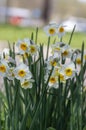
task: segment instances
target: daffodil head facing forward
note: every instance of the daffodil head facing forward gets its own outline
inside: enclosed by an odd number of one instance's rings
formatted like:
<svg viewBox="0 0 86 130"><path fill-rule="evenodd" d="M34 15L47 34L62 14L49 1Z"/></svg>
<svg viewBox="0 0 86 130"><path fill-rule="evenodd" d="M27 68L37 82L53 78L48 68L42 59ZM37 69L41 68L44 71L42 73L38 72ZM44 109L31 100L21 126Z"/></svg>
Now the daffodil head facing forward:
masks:
<svg viewBox="0 0 86 130"><path fill-rule="evenodd" d="M28 66L23 63L21 64L14 69L14 73L16 78L20 80L23 80L28 78L29 80L32 76L31 73L28 67Z"/></svg>

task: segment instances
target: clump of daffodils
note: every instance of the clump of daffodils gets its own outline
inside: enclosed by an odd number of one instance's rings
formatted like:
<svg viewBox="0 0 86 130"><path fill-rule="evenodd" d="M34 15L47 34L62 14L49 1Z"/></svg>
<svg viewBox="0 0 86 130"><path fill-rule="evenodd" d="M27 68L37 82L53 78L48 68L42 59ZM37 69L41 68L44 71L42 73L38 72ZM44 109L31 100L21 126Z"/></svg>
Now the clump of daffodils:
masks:
<svg viewBox="0 0 86 130"><path fill-rule="evenodd" d="M43 28L47 36L48 34L48 43L45 47L42 43L38 45L38 35L39 31L37 27L36 34L32 33L31 38L27 38L21 39L11 46L9 43L9 48L6 48L0 52L0 76L4 83L4 93L0 92L0 107L1 105L0 112L0 128L6 130L11 130L12 128L15 130L51 130L49 129L56 130L63 130L63 128L66 130L72 129L75 130L86 130L86 107L85 103L86 97L86 54L84 50L84 44L83 42L81 50L77 49L72 49L70 45L74 29L70 35L70 39L69 39L68 43L65 43L62 38L65 34L65 25L59 25L55 22L51 22L51 23ZM55 39L53 41L51 40L55 35Z"/></svg>
<svg viewBox="0 0 86 130"><path fill-rule="evenodd" d="M20 81L20 83L21 87L25 89L30 88L34 87L33 86L34 80L37 84L36 78L33 76L37 74L33 74L32 69L37 62L41 63L41 57L40 59L41 50L40 46L35 43L31 39L25 38L25 39L17 41L16 46L18 50L19 51L15 52L15 57L11 54L9 49L8 48L3 50L1 53L0 58L0 74L3 78L7 78L9 81L13 81L16 79ZM65 43L62 41L58 42L58 41L51 45L51 56L48 56L47 59L44 59L44 66L43 66L45 71L44 76L44 82L46 83L48 79L49 78L48 84L49 89L52 88L57 88L59 87L59 83L61 83L65 84L67 80L72 79L74 78L76 74L79 74L80 69L77 69L79 65L81 68L82 61L81 56L81 52L76 50L73 51L69 44ZM63 25L59 25L55 22L53 22L48 25L44 27L44 30L49 37L57 35L60 39L61 38L64 36L65 32L65 26ZM84 52L83 60L83 64L85 64L86 60L86 55ZM39 74L39 72L40 67L39 63L38 64L37 68L36 68ZM50 73L51 71L52 70L51 76L49 77ZM20 57L17 59L18 55ZM36 70L35 73L37 73ZM53 70L51 69L53 68Z"/></svg>
<svg viewBox="0 0 86 130"><path fill-rule="evenodd" d="M48 78L49 71L51 71L52 67L54 68L51 76L49 82L49 87L52 88L50 87L58 88L59 84L59 79L60 81L60 82L65 83L66 83L66 80L71 79L74 77L77 72L76 67L74 63L71 58L72 58L72 52L69 47L68 48L66 44L63 45L65 46L60 47L58 47L63 43L58 42L60 43L56 43L57 44L53 45L55 47L52 47L52 51L50 52L52 52L52 56L50 56L46 63L46 70L49 70L45 72L48 74L46 74ZM46 75L45 78L46 80ZM58 45L59 44L59 46Z"/></svg>
<svg viewBox="0 0 86 130"><path fill-rule="evenodd" d="M60 24L62 25L59 25L55 22L51 22L53 23L48 23L50 24L46 26L45 25L44 30L49 37L56 36L58 36L61 40L60 42L57 42L51 45L51 53L52 55L48 57L48 60L46 62L46 69L45 82L48 78L50 70L51 72L52 67L54 68L50 78L49 81L49 88L53 88L51 87L58 88L59 86L59 81L64 84L65 84L68 79L73 79L73 77L76 81L76 75L79 75L81 68L81 64L83 63L83 66L86 62L86 55L83 51L84 55L83 53L83 62L82 60L82 55L81 51L73 50L70 46L69 44L62 42L62 37L65 35L65 27L67 26Z"/></svg>

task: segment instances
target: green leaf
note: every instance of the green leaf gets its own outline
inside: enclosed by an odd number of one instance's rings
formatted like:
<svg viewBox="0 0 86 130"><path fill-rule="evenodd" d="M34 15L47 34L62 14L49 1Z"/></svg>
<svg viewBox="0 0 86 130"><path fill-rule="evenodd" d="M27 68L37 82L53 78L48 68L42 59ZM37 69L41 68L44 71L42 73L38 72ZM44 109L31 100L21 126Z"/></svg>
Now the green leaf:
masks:
<svg viewBox="0 0 86 130"><path fill-rule="evenodd" d="M3 92L0 91L0 98L4 100L5 102L6 100L6 98Z"/></svg>
<svg viewBox="0 0 86 130"><path fill-rule="evenodd" d="M68 43L70 46L70 44L72 40L73 35L76 27L76 25L74 25L74 27L71 33L70 38Z"/></svg>

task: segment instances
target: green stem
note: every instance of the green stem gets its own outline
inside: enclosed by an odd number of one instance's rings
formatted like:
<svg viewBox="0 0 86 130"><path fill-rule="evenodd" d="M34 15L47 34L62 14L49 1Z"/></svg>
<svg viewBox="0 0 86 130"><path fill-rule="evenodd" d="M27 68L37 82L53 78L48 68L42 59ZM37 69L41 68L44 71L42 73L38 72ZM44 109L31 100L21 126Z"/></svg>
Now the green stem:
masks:
<svg viewBox="0 0 86 130"><path fill-rule="evenodd" d="M50 41L50 37L48 38L48 42L47 49L46 60L48 59L49 49Z"/></svg>
<svg viewBox="0 0 86 130"><path fill-rule="evenodd" d="M70 45L70 43L71 43L74 31L75 31L76 26L75 24L71 34L68 44Z"/></svg>

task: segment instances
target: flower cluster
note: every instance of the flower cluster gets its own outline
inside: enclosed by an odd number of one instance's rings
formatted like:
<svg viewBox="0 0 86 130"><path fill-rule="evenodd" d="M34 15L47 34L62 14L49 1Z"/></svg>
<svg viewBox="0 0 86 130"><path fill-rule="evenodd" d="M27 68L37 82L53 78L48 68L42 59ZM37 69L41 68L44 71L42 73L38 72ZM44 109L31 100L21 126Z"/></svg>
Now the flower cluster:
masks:
<svg viewBox="0 0 86 130"><path fill-rule="evenodd" d="M7 78L9 80L14 80L15 78L19 80L22 88L32 88L32 82L34 82L31 71L30 72L29 65L23 62L23 59L22 62L20 57L19 60L17 59L14 60L10 55L10 50L7 48L6 48L2 51L1 55L0 64L0 75L4 77L2 78ZM36 56L39 49L40 48L31 41L32 40L26 39L22 39L24 40L19 40L16 44L16 45L18 48L18 53L17 51L16 56L18 55L25 58L30 55L31 56Z"/></svg>
<svg viewBox="0 0 86 130"><path fill-rule="evenodd" d="M46 71L45 80L48 79L50 71L51 71L51 70L53 66L53 71L51 76L49 80L49 88L53 88L51 87L58 88L59 86L59 81L64 84L69 79L75 78L76 76L74 75L79 74L79 73L81 69L81 65L83 62L83 66L86 62L86 55L83 51L84 55L83 53L83 61L82 58L82 52L79 50L78 49L74 50L70 47L70 45L65 43L61 41L62 42L57 42L52 45L51 46L51 54L52 54L48 59L46 62ZM58 37L62 40L61 38L64 36L65 32L65 27L67 26L62 25L58 25L58 24L54 22L44 27L44 31L45 31L47 35L51 37L52 36L58 35Z"/></svg>
<svg viewBox="0 0 86 130"><path fill-rule="evenodd" d="M48 25L44 27L44 31L46 32L48 36L53 36L58 35L59 39L60 38L65 35L65 25L61 25L63 24L59 25L55 22L50 22L49 25Z"/></svg>
<svg viewBox="0 0 86 130"><path fill-rule="evenodd" d="M35 62L41 60L40 57L41 52L41 48L35 43L31 40L27 38L26 39L20 40L17 41L16 46L18 48L18 52L15 54L20 57L19 60L15 58L13 58L11 54L9 49L4 49L2 53L1 52L0 67L0 75L7 78L8 80L12 80L12 82L15 78L20 81L21 87L25 89L30 88L32 88L33 84L33 83L35 79L31 70L31 66L30 65L37 63ZM64 84L65 84L68 79L71 79L76 76L75 75L79 73L79 69L77 69L77 66L81 67L82 61L81 56L82 58L81 52L78 50L74 50L67 44L61 41L62 42L57 42L51 45L51 53L52 55L47 58L47 60L44 59L44 66L43 66L45 71L44 78L45 82L46 82L49 77L49 80L48 84L49 88L50 88L55 87L53 88L58 88L60 82ZM58 34L58 37L62 38L62 37L65 33L65 26L63 25L58 25L54 22L44 27L44 30L49 37L53 36ZM86 61L86 54L83 54L83 65ZM53 67L52 75L51 73L50 79L49 76L50 72L52 69ZM37 70L39 69L39 66L36 67L38 67ZM21 59L22 57L22 61Z"/></svg>
<svg viewBox="0 0 86 130"><path fill-rule="evenodd" d="M71 78L72 79L75 75L76 72L77 74L77 70L76 70L74 62L72 60L72 56L73 52L69 46L69 45L66 44L62 42L58 42L53 45L52 46L52 51L51 49L52 56L49 57L48 61L46 61L46 70L49 70L46 72L47 78L50 70L51 72L52 67L54 68L51 76L49 82L49 87L52 88L50 87L58 88L59 84L59 79L60 81L60 82L65 83L67 79Z"/></svg>

